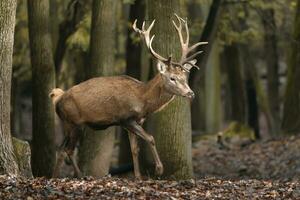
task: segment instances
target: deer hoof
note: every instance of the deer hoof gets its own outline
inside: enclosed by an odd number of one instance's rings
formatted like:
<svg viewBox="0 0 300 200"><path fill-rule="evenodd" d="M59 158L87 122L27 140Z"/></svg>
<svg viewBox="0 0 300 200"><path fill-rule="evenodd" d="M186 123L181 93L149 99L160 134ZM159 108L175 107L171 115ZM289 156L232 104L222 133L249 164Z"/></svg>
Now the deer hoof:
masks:
<svg viewBox="0 0 300 200"><path fill-rule="evenodd" d="M74 178L83 178L83 174L80 172L78 172L74 174Z"/></svg>
<svg viewBox="0 0 300 200"><path fill-rule="evenodd" d="M158 175L162 175L164 170L163 167L164 166L160 163L161 164L156 164L156 174Z"/></svg>
<svg viewBox="0 0 300 200"><path fill-rule="evenodd" d="M142 178L141 175L137 175L139 176L135 176L135 180L139 181L143 179Z"/></svg>

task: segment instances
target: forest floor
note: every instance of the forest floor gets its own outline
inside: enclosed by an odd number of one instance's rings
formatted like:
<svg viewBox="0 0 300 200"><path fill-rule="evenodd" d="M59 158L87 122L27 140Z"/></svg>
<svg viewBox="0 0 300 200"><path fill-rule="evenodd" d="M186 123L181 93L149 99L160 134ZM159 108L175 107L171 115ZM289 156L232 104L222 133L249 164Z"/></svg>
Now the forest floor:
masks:
<svg viewBox="0 0 300 200"><path fill-rule="evenodd" d="M100 179L95 179L88 177L81 179L74 179L70 178L56 179L37 178L33 179L19 178L4 176L0 176L0 199L25 199L29 200L36 199L169 199L173 200L178 199L300 199L300 137L290 137L278 139L250 143L224 143L224 145L219 144L213 139L199 141L193 145L193 156L194 170L196 179L183 181L150 180L136 181L131 178L117 178L108 176Z"/></svg>

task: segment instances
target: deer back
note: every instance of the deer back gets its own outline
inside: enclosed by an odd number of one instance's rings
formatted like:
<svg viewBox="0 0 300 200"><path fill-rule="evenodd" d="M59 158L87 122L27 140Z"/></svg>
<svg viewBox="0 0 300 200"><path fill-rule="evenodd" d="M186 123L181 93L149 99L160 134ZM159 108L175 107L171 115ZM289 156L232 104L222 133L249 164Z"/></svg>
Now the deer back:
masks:
<svg viewBox="0 0 300 200"><path fill-rule="evenodd" d="M61 118L64 118L71 122L79 125L84 124L93 125L108 125L117 124L123 120L130 118L141 118L144 114L145 102L142 95L145 84L132 78L125 76L116 76L114 77L104 77L94 78L86 81L74 86L64 93L57 105L58 114L59 114Z"/></svg>

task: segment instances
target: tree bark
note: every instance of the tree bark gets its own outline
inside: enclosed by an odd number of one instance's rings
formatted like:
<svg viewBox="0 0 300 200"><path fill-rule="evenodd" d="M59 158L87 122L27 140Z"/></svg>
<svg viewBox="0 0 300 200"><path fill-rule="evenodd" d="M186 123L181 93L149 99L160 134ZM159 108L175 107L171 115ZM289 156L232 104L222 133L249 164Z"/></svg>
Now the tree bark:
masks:
<svg viewBox="0 0 300 200"><path fill-rule="evenodd" d="M10 128L10 111L11 89L12 62L13 49L14 37L14 31L16 10L17 0L2 0L0 3L0 11L1 15L0 20L0 80L0 174L4 174L19 175L18 166L15 160L15 154L14 156Z"/></svg>
<svg viewBox="0 0 300 200"><path fill-rule="evenodd" d="M296 15L294 23L294 29L291 47L291 54L289 59L288 68L288 72L286 89L283 114L282 128L285 133L299 133L300 131L300 87L300 69L299 65L300 61L300 49L299 45L300 39L300 0L297 0L297 8Z"/></svg>
<svg viewBox="0 0 300 200"><path fill-rule="evenodd" d="M30 49L31 53L32 75L33 84L32 85L33 96L32 100L33 110L32 118L33 122L32 153L32 168L34 176L42 176L51 177L51 176L55 161L54 124L54 109L51 100L48 96L50 92L55 86L55 70L52 52L51 35L49 29L50 24L49 15L49 0L28 0L28 10Z"/></svg>
<svg viewBox="0 0 300 200"><path fill-rule="evenodd" d="M206 111L205 94L205 69L212 47L214 38L216 37L217 29L220 20L222 0L213 0L210 9L209 14L207 18L205 26L202 33L199 41L205 41L210 42L205 47L201 47L204 52L203 54L196 57L197 61L197 65L201 68L199 71L191 70L190 84L195 94L195 98L192 103L192 123L193 129L197 129L200 130L205 131L206 127L205 128L206 120L206 114L205 109ZM197 49L198 52L201 49Z"/></svg>
<svg viewBox="0 0 300 200"><path fill-rule="evenodd" d="M265 52L266 52L265 56L267 64L267 83L268 99L270 110L274 123L274 127L272 131L275 135L279 133L280 129L280 108L279 85L279 57L277 43L278 42L277 37L277 31L276 24L274 16L274 9L271 8L263 11L262 20L264 28L264 34L265 41L264 39Z"/></svg>
<svg viewBox="0 0 300 200"><path fill-rule="evenodd" d="M206 75L205 84L205 100L206 104L205 111L206 116L204 117L206 118L205 123L206 121L205 128L206 132L211 133L215 133L219 131L220 130L221 122L222 117L221 116L222 111L221 110L221 84L220 65L219 61L220 57L218 42L217 40L216 42L212 42L214 43L209 57L209 61L207 62L207 66L205 69L205 77Z"/></svg>
<svg viewBox="0 0 300 200"><path fill-rule="evenodd" d="M190 104L188 100L177 96L165 109L158 113L153 118L153 122L154 126L151 132L154 136L160 157L164 166L164 172L163 177L173 179L187 179L192 178L193 174L191 152L191 127ZM148 1L149 15L150 21L157 18L156 23L152 34L156 35L154 42L154 48L162 55L166 57L172 54L174 59L178 59L181 53L179 46L180 43L178 37L171 20L174 19L173 13L180 15L180 0L166 0L162 1L158 0Z"/></svg>
<svg viewBox="0 0 300 200"><path fill-rule="evenodd" d="M261 110L265 113L267 120L269 128L273 127L270 112L269 105L259 79L253 57L249 49L249 46L245 44L239 44L239 54L241 57L241 62L243 69L244 73L245 85L246 101L246 105L245 109L247 114L246 118L248 126L254 130L256 139L260 139L259 122L259 105Z"/></svg>
<svg viewBox="0 0 300 200"><path fill-rule="evenodd" d="M87 69L89 78L97 76L109 76L114 74L115 30L115 14L117 2L114 0L94 0L93 3L91 32L90 49L90 62ZM99 177L108 174L113 147L114 146L115 128L111 127L103 131L93 131L88 129L82 138L79 151L79 163L84 174Z"/></svg>
<svg viewBox="0 0 300 200"><path fill-rule="evenodd" d="M134 43L133 37L132 37L134 32L131 26L128 26L127 40L126 47L126 74L139 80L141 79L142 65L141 67L142 50L141 43L138 44ZM124 164L131 163L132 159L129 140L128 136L127 131L123 130L122 129L120 138L119 157L119 164ZM129 23L133 23L136 18L140 24L144 19L145 7L145 5L144 1L140 0L136 0L135 3L130 6Z"/></svg>
<svg viewBox="0 0 300 200"><path fill-rule="evenodd" d="M66 12L67 13L64 20L59 24L59 32L54 58L56 72L56 76L57 78L61 69L62 62L67 48L67 40L71 34L72 35L77 29L77 26L81 21L85 13L84 5L83 5L85 2L78 0L71 0L68 5Z"/></svg>
<svg viewBox="0 0 300 200"><path fill-rule="evenodd" d="M229 86L229 90L231 114L231 120L244 124L246 123L246 95L244 82L242 76L242 69L241 71L242 66L240 60L240 56L238 46L237 44L231 44L233 45L228 45L224 47L224 55L226 58L226 65L227 79Z"/></svg>

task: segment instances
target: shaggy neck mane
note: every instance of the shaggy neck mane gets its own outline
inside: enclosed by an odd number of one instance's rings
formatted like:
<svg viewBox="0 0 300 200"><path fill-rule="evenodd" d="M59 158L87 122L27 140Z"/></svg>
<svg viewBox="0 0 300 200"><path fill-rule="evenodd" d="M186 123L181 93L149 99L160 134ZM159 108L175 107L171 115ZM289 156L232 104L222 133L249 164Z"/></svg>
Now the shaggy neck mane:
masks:
<svg viewBox="0 0 300 200"><path fill-rule="evenodd" d="M146 103L146 107L147 113L156 112L160 110L168 104L173 99L174 95L172 94L171 94L165 90L163 84L162 75L158 73L156 76L145 85L145 90L143 91L146 91L143 96L143 99L144 97Z"/></svg>

